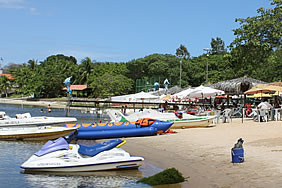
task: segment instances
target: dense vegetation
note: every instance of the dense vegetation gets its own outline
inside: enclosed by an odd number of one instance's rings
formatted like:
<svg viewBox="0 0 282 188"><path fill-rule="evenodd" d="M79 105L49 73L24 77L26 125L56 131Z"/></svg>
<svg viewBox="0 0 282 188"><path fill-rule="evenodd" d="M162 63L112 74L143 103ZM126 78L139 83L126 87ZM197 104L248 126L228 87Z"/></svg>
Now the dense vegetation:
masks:
<svg viewBox="0 0 282 188"><path fill-rule="evenodd" d="M278 81L282 80L282 48L281 50L282 35L281 8L282 0L272 0L273 9L265 9L261 8L257 10L258 16L235 20L240 23L240 27L234 30L235 39L229 46L229 51L225 47L224 41L219 37L211 39L211 50L197 57L191 57L186 47L182 45L177 49L175 55L169 54L152 54L142 58L132 60L128 62L113 63L111 62L97 62L87 57L78 63L74 56L67 57L61 54L50 56L40 63L35 60L30 60L22 65L14 64L5 67L5 72L13 75L14 79L14 83L10 83L6 77L0 77L0 88L4 94L12 85L17 87L17 93L25 95L29 95L34 94L38 96L49 97L57 97L66 94L61 90L64 86L63 82L67 77L72 76L72 84L87 84L91 91L91 97L102 97L126 94L135 92L135 80L159 76L169 78L171 85L181 85L181 87L193 86L197 86L206 82L206 66L208 57L208 79L209 83L214 83L225 80L246 76L265 81L270 82ZM180 84L180 68L182 73Z"/></svg>

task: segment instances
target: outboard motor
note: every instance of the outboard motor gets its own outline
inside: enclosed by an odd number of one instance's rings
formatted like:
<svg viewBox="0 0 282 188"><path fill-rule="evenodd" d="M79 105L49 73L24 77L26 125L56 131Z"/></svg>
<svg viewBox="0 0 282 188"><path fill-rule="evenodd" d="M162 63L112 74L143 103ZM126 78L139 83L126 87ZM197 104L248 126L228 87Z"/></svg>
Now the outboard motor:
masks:
<svg viewBox="0 0 282 188"><path fill-rule="evenodd" d="M232 159L232 163L240 163L244 162L244 153L243 144L244 140L241 138L240 138L231 150Z"/></svg>

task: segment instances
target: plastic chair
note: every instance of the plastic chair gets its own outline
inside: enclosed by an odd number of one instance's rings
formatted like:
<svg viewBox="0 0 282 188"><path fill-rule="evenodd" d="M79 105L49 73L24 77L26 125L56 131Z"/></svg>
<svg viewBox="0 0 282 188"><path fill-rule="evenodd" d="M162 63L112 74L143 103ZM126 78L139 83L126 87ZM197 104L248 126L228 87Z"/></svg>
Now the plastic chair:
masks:
<svg viewBox="0 0 282 188"><path fill-rule="evenodd" d="M261 120L267 122L268 120L268 110L266 109L259 109L259 116L258 121L261 122Z"/></svg>
<svg viewBox="0 0 282 188"><path fill-rule="evenodd" d="M215 110L214 112L215 118L213 120L213 124L219 124L220 120L221 112L220 110Z"/></svg>
<svg viewBox="0 0 282 188"><path fill-rule="evenodd" d="M222 113L222 117L223 123L228 122L232 122L232 116L231 118L232 112L232 110L230 109L225 109Z"/></svg>

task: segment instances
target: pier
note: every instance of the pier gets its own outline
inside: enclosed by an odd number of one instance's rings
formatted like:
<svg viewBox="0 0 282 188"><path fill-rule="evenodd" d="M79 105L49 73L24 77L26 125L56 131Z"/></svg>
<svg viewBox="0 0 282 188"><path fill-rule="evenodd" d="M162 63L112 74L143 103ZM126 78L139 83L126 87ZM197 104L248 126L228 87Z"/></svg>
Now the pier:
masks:
<svg viewBox="0 0 282 188"><path fill-rule="evenodd" d="M100 99L73 98L69 98L66 102L67 102L66 107L66 116L69 116L70 108L77 108L84 109L82 108L88 109L95 108L97 112L102 111L103 111L108 108L117 108L121 109L123 105L125 107L128 109L134 109L134 111L137 109L149 108L153 108L158 109L162 104L171 105L179 105L177 106L185 105L189 105L189 103L184 103L178 102L180 103L172 102L166 102L161 100L147 101L141 101L135 102L137 101L133 101L127 102L129 101L124 102L118 101L113 101L105 99L104 100Z"/></svg>

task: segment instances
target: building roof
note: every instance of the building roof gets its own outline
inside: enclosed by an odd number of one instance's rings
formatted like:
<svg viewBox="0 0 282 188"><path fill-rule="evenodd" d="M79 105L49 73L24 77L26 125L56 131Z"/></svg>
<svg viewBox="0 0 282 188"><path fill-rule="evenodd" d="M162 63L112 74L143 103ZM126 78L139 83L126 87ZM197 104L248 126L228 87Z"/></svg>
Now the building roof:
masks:
<svg viewBox="0 0 282 188"><path fill-rule="evenodd" d="M87 85L70 85L70 89L74 91L81 91L87 89ZM67 88L65 87L61 90L67 90Z"/></svg>
<svg viewBox="0 0 282 188"><path fill-rule="evenodd" d="M14 77L10 74L0 74L0 76L5 76L9 79L14 79Z"/></svg>

